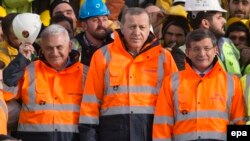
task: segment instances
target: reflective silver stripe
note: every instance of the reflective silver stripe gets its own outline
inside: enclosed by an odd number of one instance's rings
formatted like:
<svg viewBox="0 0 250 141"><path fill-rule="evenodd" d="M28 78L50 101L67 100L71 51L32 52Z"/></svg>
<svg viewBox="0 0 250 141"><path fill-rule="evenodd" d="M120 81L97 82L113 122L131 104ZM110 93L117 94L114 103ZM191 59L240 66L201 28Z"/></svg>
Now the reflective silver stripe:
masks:
<svg viewBox="0 0 250 141"><path fill-rule="evenodd" d="M174 122L179 122L185 120L193 119L204 118L219 118L223 119L228 120L228 114L224 112L220 111L210 110L201 110L203 111L193 112L187 112L189 113L184 115L178 112L177 115L176 121Z"/></svg>
<svg viewBox="0 0 250 141"><path fill-rule="evenodd" d="M0 108L3 109L4 113L6 117L7 120L8 117L8 110L6 104L5 105L4 101L0 100Z"/></svg>
<svg viewBox="0 0 250 141"><path fill-rule="evenodd" d="M162 50L160 56L158 58L158 67L157 72L158 70L158 75L157 79L158 81L156 89L157 92L155 93L159 94L160 89L162 85L162 82L164 78L164 71L165 73L164 67L164 63L167 61L165 55L165 51L167 50L163 49Z"/></svg>
<svg viewBox="0 0 250 141"><path fill-rule="evenodd" d="M59 111L63 111L68 112L66 111L79 112L80 110L80 105L68 104L56 104L46 103L45 105L33 104L22 104L22 110L29 111L45 110L52 110Z"/></svg>
<svg viewBox="0 0 250 141"><path fill-rule="evenodd" d="M102 53L106 61L106 65L107 67L109 63L111 59L110 51L109 53L108 48L109 47L105 46L101 48ZM104 84L109 84L110 80L109 75L109 70L106 66L104 80ZM108 88L106 87L110 85L103 85L105 86L104 91L104 95L108 94L107 93Z"/></svg>
<svg viewBox="0 0 250 141"><path fill-rule="evenodd" d="M241 118L237 118L230 122L233 124L234 124L240 121L245 121L245 118L243 117L239 117Z"/></svg>
<svg viewBox="0 0 250 141"><path fill-rule="evenodd" d="M226 112L227 112L229 116L228 116L230 119L230 111L232 103L232 99L234 95L234 89L235 91L234 84L234 80L232 74L227 73L227 92L228 90L227 97L228 95L227 102L227 107ZM230 124L234 124L231 120L230 123Z"/></svg>
<svg viewBox="0 0 250 141"><path fill-rule="evenodd" d="M174 121L173 117L167 116L154 116L154 124L168 124L172 126L173 126L174 122Z"/></svg>
<svg viewBox="0 0 250 141"><path fill-rule="evenodd" d="M174 140L177 141L183 141L192 140L207 139L213 139L222 140L226 140L227 136L226 133L217 132L211 131L196 131L198 132L194 132L183 134L174 135Z"/></svg>
<svg viewBox="0 0 250 141"><path fill-rule="evenodd" d="M61 132L68 132L79 133L78 129L78 125L76 124L77 125L55 124L20 124L19 122L18 127L17 131L18 129L18 131L31 132L56 132L54 131Z"/></svg>
<svg viewBox="0 0 250 141"><path fill-rule="evenodd" d="M13 94L14 97L13 98L17 96L18 88L18 86L12 87L7 86L5 83L1 83L3 84L3 92L7 92Z"/></svg>
<svg viewBox="0 0 250 141"><path fill-rule="evenodd" d="M82 100L82 102L95 103L99 103L96 96L94 95L84 94Z"/></svg>
<svg viewBox="0 0 250 141"><path fill-rule="evenodd" d="M154 112L154 107L152 106L129 106L131 107L125 106L121 106L123 107L110 107L105 109L101 109L101 115L111 115L124 114L128 114L132 113L137 114L153 114Z"/></svg>
<svg viewBox="0 0 250 141"><path fill-rule="evenodd" d="M179 111L178 95L177 91L178 89L179 83L180 85L179 78L179 73L177 72L175 73L173 73L171 78L172 88L172 92L174 95L174 99L173 97L175 110L176 111ZM178 116L176 114L176 113L177 112L175 112L175 116L174 117Z"/></svg>
<svg viewBox="0 0 250 141"><path fill-rule="evenodd" d="M250 103L247 102L249 102L248 99L250 95L249 89L250 85L250 74L249 74L247 75L246 76L246 82L245 86L244 95L245 99L244 97L245 101L245 102L247 106L246 107L247 114L249 117L250 113L247 111L249 111L248 108L249 110L249 105Z"/></svg>
<svg viewBox="0 0 250 141"><path fill-rule="evenodd" d="M127 94L129 90L129 93L134 93L149 94L153 94L157 95L158 93L158 89L154 87L146 86L117 86L117 88L113 87L114 86L109 86L108 90L107 91L108 96L110 94L125 94L123 93Z"/></svg>
<svg viewBox="0 0 250 141"><path fill-rule="evenodd" d="M35 75L35 64L36 63L32 62L28 65L27 69L28 71L28 92L29 104L35 104L35 98L36 94L34 93L36 93L35 88L36 84Z"/></svg>
<svg viewBox="0 0 250 141"><path fill-rule="evenodd" d="M94 124L98 125L99 123L99 118L90 117L84 116L80 116L79 119L79 123L90 124Z"/></svg>
<svg viewBox="0 0 250 141"><path fill-rule="evenodd" d="M82 83L82 88L84 88L87 75L89 67L85 65L83 65L83 70Z"/></svg>
<svg viewBox="0 0 250 141"><path fill-rule="evenodd" d="M153 141L172 141L172 139L159 139L153 138Z"/></svg>

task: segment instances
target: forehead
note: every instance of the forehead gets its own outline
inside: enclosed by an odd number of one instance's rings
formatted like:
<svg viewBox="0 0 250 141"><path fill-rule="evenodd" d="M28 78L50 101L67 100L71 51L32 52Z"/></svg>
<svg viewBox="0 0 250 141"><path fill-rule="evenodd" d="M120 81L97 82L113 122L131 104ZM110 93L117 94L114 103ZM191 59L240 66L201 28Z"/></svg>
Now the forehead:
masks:
<svg viewBox="0 0 250 141"><path fill-rule="evenodd" d="M144 9L149 13L154 12L159 12L161 9L159 7L152 5L153 6L149 6Z"/></svg>
<svg viewBox="0 0 250 141"><path fill-rule="evenodd" d="M57 12L60 12L68 10L73 10L73 8L67 3L62 3L58 5L54 8L53 13L53 14Z"/></svg>
<svg viewBox="0 0 250 141"><path fill-rule="evenodd" d="M201 39L200 41L191 41L190 43L191 47L196 47L209 46L213 46L213 44L211 38L203 38L205 39Z"/></svg>

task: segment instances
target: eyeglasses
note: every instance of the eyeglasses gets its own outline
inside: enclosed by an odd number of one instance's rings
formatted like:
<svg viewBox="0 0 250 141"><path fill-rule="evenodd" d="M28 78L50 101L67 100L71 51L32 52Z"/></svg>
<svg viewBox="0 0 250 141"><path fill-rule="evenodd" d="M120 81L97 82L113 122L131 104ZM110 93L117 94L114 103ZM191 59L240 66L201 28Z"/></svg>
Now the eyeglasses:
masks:
<svg viewBox="0 0 250 141"><path fill-rule="evenodd" d="M206 52L208 52L214 48L216 47L207 47L203 48L199 47L193 47L195 48L190 48L191 51L195 53L199 53L204 50Z"/></svg>

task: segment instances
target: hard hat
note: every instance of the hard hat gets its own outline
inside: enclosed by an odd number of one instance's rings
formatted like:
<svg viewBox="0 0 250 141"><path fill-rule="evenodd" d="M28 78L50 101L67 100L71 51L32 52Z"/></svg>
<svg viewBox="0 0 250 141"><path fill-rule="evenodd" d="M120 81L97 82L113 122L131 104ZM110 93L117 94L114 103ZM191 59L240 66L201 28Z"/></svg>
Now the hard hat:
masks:
<svg viewBox="0 0 250 141"><path fill-rule="evenodd" d="M186 11L194 12L205 11L214 11L223 12L227 12L226 10L222 8L218 0L187 0L185 3L185 7Z"/></svg>
<svg viewBox="0 0 250 141"><path fill-rule="evenodd" d="M80 0L80 6L82 6L82 4L86 1L84 0ZM102 0L104 4L105 2L106 4L106 0Z"/></svg>
<svg viewBox="0 0 250 141"><path fill-rule="evenodd" d="M33 43L37 37L40 31L42 22L41 23L40 17L39 15L31 13L21 13L23 14L18 14L14 19L12 25L14 33L18 39L22 42L26 42Z"/></svg>
<svg viewBox="0 0 250 141"><path fill-rule="evenodd" d="M110 13L106 5L101 1L103 0L85 0L84 4L81 7L79 13L79 18L81 19L85 19L91 17L98 16L109 15Z"/></svg>
<svg viewBox="0 0 250 141"><path fill-rule="evenodd" d="M35 0L3 0L3 1L6 5L8 8L13 8L14 9L15 8L22 7L27 4L31 3L31 2Z"/></svg>
<svg viewBox="0 0 250 141"><path fill-rule="evenodd" d="M175 5L177 6L171 6L169 10L168 11L168 15L179 16L186 18L187 18L187 13L184 7L180 5Z"/></svg>
<svg viewBox="0 0 250 141"><path fill-rule="evenodd" d="M182 2L185 3L187 1L185 0L174 0L173 3L173 4L178 2Z"/></svg>
<svg viewBox="0 0 250 141"><path fill-rule="evenodd" d="M231 17L233 18L229 18L226 24L226 28L227 28L234 23L239 22L243 24L249 29L249 20L247 19L241 19L237 17Z"/></svg>
<svg viewBox="0 0 250 141"><path fill-rule="evenodd" d="M6 10L1 6L0 7L0 18L4 18L7 14Z"/></svg>
<svg viewBox="0 0 250 141"><path fill-rule="evenodd" d="M51 19L50 15L49 10L44 10L40 15L40 19L44 26L48 26L50 23L50 19Z"/></svg>

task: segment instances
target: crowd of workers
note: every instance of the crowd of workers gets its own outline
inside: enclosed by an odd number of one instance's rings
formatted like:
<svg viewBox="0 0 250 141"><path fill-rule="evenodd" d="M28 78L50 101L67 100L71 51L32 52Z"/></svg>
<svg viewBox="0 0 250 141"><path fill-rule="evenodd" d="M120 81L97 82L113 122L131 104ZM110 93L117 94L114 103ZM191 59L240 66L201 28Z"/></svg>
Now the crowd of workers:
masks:
<svg viewBox="0 0 250 141"><path fill-rule="evenodd" d="M1 78L0 89L0 140L45 141L183 141L227 141L227 125L243 125L250 124L250 59L250 0L89 0L79 0L77 4L75 0L52 0L47 9L39 14L30 12L29 4L25 5L18 3L22 8L11 9L14 3L7 0L3 0L0 9L1 28L0 33L0 74Z"/></svg>

